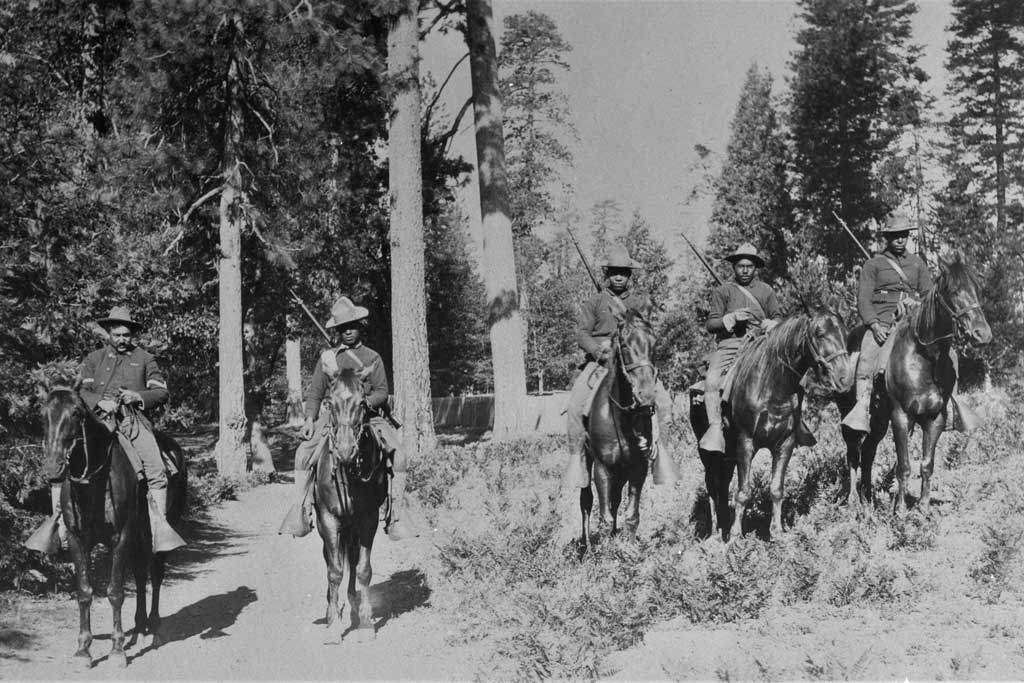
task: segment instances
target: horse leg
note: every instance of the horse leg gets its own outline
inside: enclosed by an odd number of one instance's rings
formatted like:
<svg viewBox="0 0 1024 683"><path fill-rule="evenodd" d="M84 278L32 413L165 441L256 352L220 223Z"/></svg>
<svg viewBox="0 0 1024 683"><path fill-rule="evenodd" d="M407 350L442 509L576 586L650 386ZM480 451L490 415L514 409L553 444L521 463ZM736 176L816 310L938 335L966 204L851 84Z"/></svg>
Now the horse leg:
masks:
<svg viewBox="0 0 1024 683"><path fill-rule="evenodd" d="M921 421L922 433L921 493L918 505L925 514L930 514L930 480L934 470L934 464L935 452L938 440L944 430L946 418L941 411L934 419Z"/></svg>
<svg viewBox="0 0 1024 683"><path fill-rule="evenodd" d="M91 632L91 616L90 612L93 592L89 579L89 560L90 540L83 531L71 531L68 535L69 552L75 566L77 600L79 605L80 627L78 641L78 650L74 653L75 657L84 659L87 667L92 667L92 660L89 651L93 638Z"/></svg>
<svg viewBox="0 0 1024 683"><path fill-rule="evenodd" d="M342 615L343 605L339 598L341 584L344 577L345 565L344 551L338 521L331 515L322 513L319 517L317 527L323 542L323 555L327 568L328 587L327 592L327 605L325 617L328 633L332 628L336 618L340 619Z"/></svg>
<svg viewBox="0 0 1024 683"><path fill-rule="evenodd" d="M375 632L370 595L370 585L372 578L371 553L376 523L376 511L374 511L356 524L356 531L348 548L349 560L349 596L355 621L354 625L372 638Z"/></svg>
<svg viewBox="0 0 1024 683"><path fill-rule="evenodd" d="M873 515L874 509L873 480L872 482L873 465L877 452L878 446L888 430L889 417L891 410L884 399L883 403L876 414L872 415L870 423L870 431L864 437L859 449L860 455L860 480L857 486L858 496L865 514L869 516Z"/></svg>
<svg viewBox="0 0 1024 683"><path fill-rule="evenodd" d="M613 481L609 472L608 481L608 506L611 522L611 535L616 535L618 532L618 513L622 498L623 489L625 482L617 479Z"/></svg>
<svg viewBox="0 0 1024 683"><path fill-rule="evenodd" d="M130 522L120 530L112 541L111 566L110 580L107 592L108 600L112 609L112 628L111 637L112 647L108 658L119 668L127 667L127 659L124 649L125 638L122 620L122 610L124 599L124 585L126 570L127 551L130 543L131 527Z"/></svg>
<svg viewBox="0 0 1024 683"><path fill-rule="evenodd" d="M642 470L639 476L635 476L630 479L628 483L627 510L627 516L625 520L625 525L628 536L632 539L636 537L639 524L640 514L640 499L646 475L646 470Z"/></svg>
<svg viewBox="0 0 1024 683"><path fill-rule="evenodd" d="M852 514L856 515L863 501L859 493L858 482L863 465L861 458L861 447L865 440L859 433L843 425L841 429L846 448L846 458L848 469L848 473L846 497L846 502L849 510Z"/></svg>
<svg viewBox="0 0 1024 683"><path fill-rule="evenodd" d="M610 494L610 474L605 466L601 463L595 462L593 469L593 484L597 492L598 506L599 528L602 529L610 525L613 527L612 531L614 534L614 521L609 512Z"/></svg>
<svg viewBox="0 0 1024 683"><path fill-rule="evenodd" d="M136 644L140 636L145 636L147 632L147 612L146 608L149 572L149 561L145 554L140 550L144 542L135 538L133 542L132 564L136 589L136 607L134 619L134 627L126 647L131 647Z"/></svg>
<svg viewBox="0 0 1024 683"><path fill-rule="evenodd" d="M580 504L582 524L581 551L584 553L590 550L590 525L592 509L593 509L594 496L592 488L589 485L585 488L580 489Z"/></svg>
<svg viewBox="0 0 1024 683"><path fill-rule="evenodd" d="M737 487L733 523L730 538L737 538L743 536L742 525L746 508L751 496L750 469L751 462L754 451L752 437L745 434L737 436L734 440L734 451L736 455ZM729 448L729 442L727 438L727 451Z"/></svg>
<svg viewBox="0 0 1024 683"><path fill-rule="evenodd" d="M770 522L770 534L773 539L780 538L784 530L782 515L782 506L786 471L796 440L795 433L790 435L776 448L772 450L772 475L770 489L772 500L772 516Z"/></svg>
<svg viewBox="0 0 1024 683"><path fill-rule="evenodd" d="M909 481L910 471L908 441L909 425L909 417L900 405L894 405L892 412L892 425L897 461L896 477L897 481L897 493L894 502L894 513L899 516L905 515L907 508L907 492Z"/></svg>
<svg viewBox="0 0 1024 683"><path fill-rule="evenodd" d="M151 558L151 572L152 594L147 625L147 635L148 645L155 649L160 647L165 643L160 630L162 620L159 609L162 583L164 578L166 565L164 553L151 553L148 546L145 551Z"/></svg>

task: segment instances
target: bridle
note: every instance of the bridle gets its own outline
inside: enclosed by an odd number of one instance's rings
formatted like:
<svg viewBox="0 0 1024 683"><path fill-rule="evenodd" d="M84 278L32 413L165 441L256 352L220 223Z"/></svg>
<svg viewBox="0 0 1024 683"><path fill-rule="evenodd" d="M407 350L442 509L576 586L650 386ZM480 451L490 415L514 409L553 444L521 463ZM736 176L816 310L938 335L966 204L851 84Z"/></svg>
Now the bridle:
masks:
<svg viewBox="0 0 1024 683"><path fill-rule="evenodd" d="M982 309L981 303L976 299L975 303L956 312L936 286L933 297L949 314L953 321L952 332L937 336L926 342L921 339L921 315L919 314L913 330L916 341L922 346L929 347L941 341L952 339L957 342L961 335L966 333L966 326L962 319L973 311Z"/></svg>
<svg viewBox="0 0 1024 683"><path fill-rule="evenodd" d="M655 405L641 405L637 397L637 386L632 373L639 368L651 367L654 374L654 381L657 381L658 371L649 358L637 361L627 358L623 350L622 335L622 323L616 331L613 343L618 367L622 370L630 389L632 401L629 405L624 406L620 403L609 393L609 400L623 412L639 412L644 411L653 414Z"/></svg>
<svg viewBox="0 0 1024 683"><path fill-rule="evenodd" d="M75 437L68 446L64 449L63 460L70 482L77 484L88 484L92 478L103 470L109 462L104 459L90 469L91 457L85 423L86 417L83 417L80 422L80 435ZM84 456L84 463L81 474L75 475L72 469L71 455L78 444L82 444L82 448Z"/></svg>
<svg viewBox="0 0 1024 683"><path fill-rule="evenodd" d="M819 375L824 374L829 377L829 382L834 390L838 386L827 371L829 364L836 359L849 356L850 352L840 345L840 350L827 355L813 342L814 336L811 332L811 322L809 318L804 333L804 341L811 357L811 365L817 367ZM804 373L798 370L786 359L780 355L779 361L798 378L802 377Z"/></svg>

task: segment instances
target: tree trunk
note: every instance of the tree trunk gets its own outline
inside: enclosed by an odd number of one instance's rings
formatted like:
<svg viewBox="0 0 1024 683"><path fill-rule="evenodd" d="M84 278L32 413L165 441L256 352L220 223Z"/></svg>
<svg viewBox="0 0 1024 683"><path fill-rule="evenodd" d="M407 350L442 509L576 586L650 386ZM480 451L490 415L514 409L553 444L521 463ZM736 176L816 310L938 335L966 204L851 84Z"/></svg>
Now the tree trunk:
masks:
<svg viewBox="0 0 1024 683"><path fill-rule="evenodd" d="M218 260L219 308L219 439L216 450L217 470L223 475L242 475L247 469L246 426L244 379L241 256L241 236L244 217L241 208L244 198L237 156L241 122L241 111L236 92L238 72L237 62L232 60L227 76L226 95L231 105L225 142L223 174L224 184L220 199L220 252Z"/></svg>
<svg viewBox="0 0 1024 683"><path fill-rule="evenodd" d="M470 56L483 236L483 261L494 378L494 423L492 438L500 442L521 433L521 418L526 395L526 378L523 348L523 326L518 297L503 138L502 105L498 80L491 0L466 0L467 17L466 38Z"/></svg>
<svg viewBox="0 0 1024 683"><path fill-rule="evenodd" d="M304 413L301 380L301 340L297 337L287 339L285 355L287 384L286 414L287 426L298 427L302 425L304 420Z"/></svg>
<svg viewBox="0 0 1024 683"><path fill-rule="evenodd" d="M993 55L992 82L993 115L994 131L994 152L996 168L996 232L1000 239L1004 239L1006 224L1006 190L1007 184L1005 166L1006 145L1004 128L1005 114L1003 110L1002 74L999 56L998 52Z"/></svg>
<svg viewBox="0 0 1024 683"><path fill-rule="evenodd" d="M401 11L390 23L388 39L388 70L395 92L389 125L389 174L390 210L391 290L394 390L397 417L403 425L403 449L412 462L422 453L433 449L436 445L431 404L426 318L422 185L420 118L421 99L418 68L418 0L403 0Z"/></svg>

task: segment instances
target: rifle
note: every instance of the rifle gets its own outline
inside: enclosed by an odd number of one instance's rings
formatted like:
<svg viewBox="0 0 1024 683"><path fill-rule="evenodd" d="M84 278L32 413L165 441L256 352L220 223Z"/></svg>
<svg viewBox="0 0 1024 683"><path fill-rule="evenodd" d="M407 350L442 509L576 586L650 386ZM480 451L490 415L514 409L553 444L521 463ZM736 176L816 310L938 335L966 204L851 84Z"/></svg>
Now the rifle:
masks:
<svg viewBox="0 0 1024 683"><path fill-rule="evenodd" d="M296 293L293 288L289 287L289 292L294 299L320 332L327 342L330 347L333 343L333 341L326 329L321 325L308 308L302 299Z"/></svg>
<svg viewBox="0 0 1024 683"><path fill-rule="evenodd" d="M571 229L566 225L566 230L579 255L586 270L598 292L602 292L603 288L595 275L587 258L576 239Z"/></svg>
<svg viewBox="0 0 1024 683"><path fill-rule="evenodd" d="M719 286L724 283L721 278L695 246L685 235L681 233L682 237L700 261L705 267Z"/></svg>
<svg viewBox="0 0 1024 683"><path fill-rule="evenodd" d="M845 221L833 210L831 213L837 220L844 229L845 231L858 247L866 258L870 259L872 256L865 248L856 237Z"/></svg>

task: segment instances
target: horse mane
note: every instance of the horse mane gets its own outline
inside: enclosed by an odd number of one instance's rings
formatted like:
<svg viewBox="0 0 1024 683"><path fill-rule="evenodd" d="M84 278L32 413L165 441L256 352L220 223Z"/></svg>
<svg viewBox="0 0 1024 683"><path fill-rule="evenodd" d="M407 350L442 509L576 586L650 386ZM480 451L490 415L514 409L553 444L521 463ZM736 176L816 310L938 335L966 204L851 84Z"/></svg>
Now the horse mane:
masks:
<svg viewBox="0 0 1024 683"><path fill-rule="evenodd" d="M908 325L915 335L920 335L922 330L934 330L939 310L938 301L939 296L944 297L947 302L951 299L953 293L967 289L977 292L978 282L976 277L967 264L958 258L951 262L942 264L942 268L932 287L922 297L921 304L908 317Z"/></svg>
<svg viewBox="0 0 1024 683"><path fill-rule="evenodd" d="M773 329L768 333L754 339L744 348L736 360L736 369L737 377L741 373L746 373L767 363L778 365L791 363L792 349L803 343L810 320L808 316L802 314L784 319Z"/></svg>

